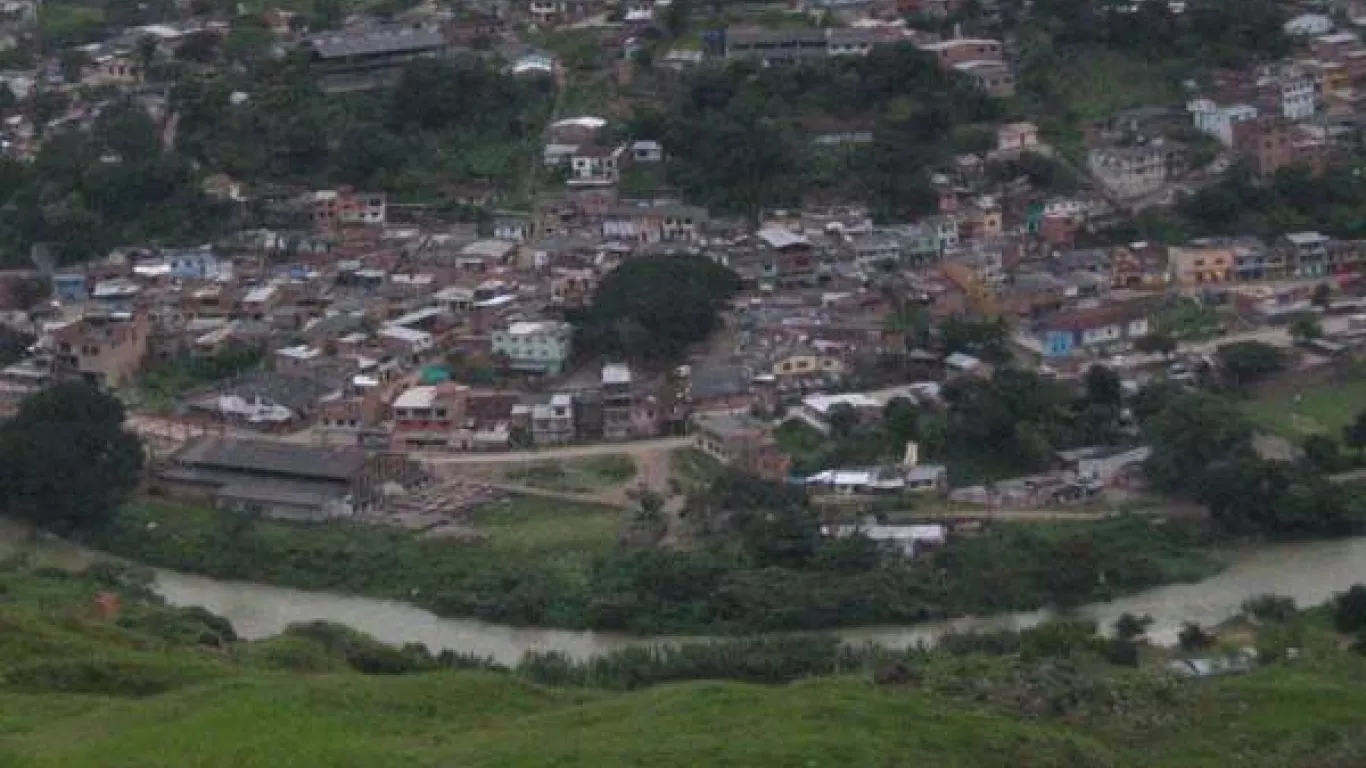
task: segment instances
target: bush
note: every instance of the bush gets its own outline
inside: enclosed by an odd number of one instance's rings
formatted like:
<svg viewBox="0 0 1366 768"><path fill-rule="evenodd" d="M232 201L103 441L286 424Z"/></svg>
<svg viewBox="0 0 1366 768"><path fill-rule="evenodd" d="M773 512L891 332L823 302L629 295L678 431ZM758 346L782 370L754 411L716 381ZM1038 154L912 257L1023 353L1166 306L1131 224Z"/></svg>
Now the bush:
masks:
<svg viewBox="0 0 1366 768"><path fill-rule="evenodd" d="M1265 594L1246 600L1242 605L1242 612L1246 615L1259 621L1280 623L1285 622L1294 617L1297 611L1297 605L1292 597L1269 594Z"/></svg>
<svg viewBox="0 0 1366 768"><path fill-rule="evenodd" d="M1197 624L1192 622L1186 622L1178 635L1179 647L1185 651L1195 651L1208 649L1213 646L1216 641L1215 636L1205 630Z"/></svg>
<svg viewBox="0 0 1366 768"><path fill-rule="evenodd" d="M266 670L306 674L342 671L350 667L343 657L331 653L319 643L303 637L278 636L265 640L241 645L238 652L243 661L250 666Z"/></svg>
<svg viewBox="0 0 1366 768"><path fill-rule="evenodd" d="M1346 591L1335 595L1332 602L1333 617L1334 625L1338 631L1347 634L1354 634L1366 629L1366 586L1358 584L1353 586Z"/></svg>
<svg viewBox="0 0 1366 768"><path fill-rule="evenodd" d="M329 653L340 656L353 669L364 674L393 675L429 671L437 668L437 663L425 646L418 644L409 644L397 649L385 644L365 634L345 626L324 621L315 621L301 624L293 624L286 628L284 635L314 641Z"/></svg>
<svg viewBox="0 0 1366 768"><path fill-rule="evenodd" d="M74 659L41 661L13 668L4 673L8 685L21 691L37 693L55 692L138 697L155 695L218 676L222 671L208 665L189 663L184 659L169 658L155 661L124 659Z"/></svg>

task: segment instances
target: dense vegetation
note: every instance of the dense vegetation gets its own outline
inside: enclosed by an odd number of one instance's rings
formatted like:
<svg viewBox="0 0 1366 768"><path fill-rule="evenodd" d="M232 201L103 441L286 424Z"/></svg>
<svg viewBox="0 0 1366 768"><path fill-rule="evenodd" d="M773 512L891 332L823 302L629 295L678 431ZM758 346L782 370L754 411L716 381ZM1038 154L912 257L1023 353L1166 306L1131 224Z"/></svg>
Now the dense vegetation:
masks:
<svg viewBox="0 0 1366 768"><path fill-rule="evenodd" d="M807 473L838 466L869 466L900 457L907 441L918 441L925 460L947 464L954 486L1047 470L1051 466L1058 451L1085 446L1120 444L1125 440L1120 383L1116 373L1099 365L1089 369L1081 388L1019 368L1000 368L989 378L965 377L947 383L941 391L947 408L921 408L904 399L891 400L878 418L860 422L852 411L836 407L831 416L832 434L826 436L798 421L783 425L777 433L782 446L793 455L796 472Z"/></svg>
<svg viewBox="0 0 1366 768"><path fill-rule="evenodd" d="M958 537L942 551L911 562L883 554L861 537L833 540L820 536L818 518L800 499L727 474L706 494L700 494L684 513L700 542L689 551L672 551L618 540L629 521L604 509L524 499L479 513L473 523L487 538L468 542L423 539L403 531L345 524L302 526L175 506L146 505L127 507L106 525L80 534L92 545L142 562L220 577L410 600L446 616L466 616L504 623L641 632L738 632L922 621L934 617L1093 601L1172 581L1196 580L1216 569L1198 550L1199 536L1176 525L1157 526L1142 518L1086 523L1008 526L973 537Z"/></svg>
<svg viewBox="0 0 1366 768"><path fill-rule="evenodd" d="M589 358L602 356L623 358L630 361L661 363L679 360L689 345L706 340L720 324L719 312L740 288L739 277L725 267L700 256L672 254L642 256L628 260L605 276L595 292L592 304L584 311L571 314L570 319L576 326L576 352Z"/></svg>
<svg viewBox="0 0 1366 768"><path fill-rule="evenodd" d="M472 60L417 60L408 67L395 90L324 94L303 60L261 61L241 75L207 79L187 78L177 83L172 100L181 111L179 149L187 156L239 179L312 184L346 184L389 191L405 200L439 203L452 186L478 179L509 183L525 172L530 156L526 142L537 138L549 113L551 86L547 80L514 78L495 70L491 64ZM245 101L233 98L234 91L249 94Z"/></svg>
<svg viewBox="0 0 1366 768"><path fill-rule="evenodd" d="M845 196L868 201L880 216L901 218L933 211L936 201L927 173L959 152L987 149L994 138L974 126L1002 117L1002 108L957 76L942 73L931 58L908 44L877 49L866 57L833 57L781 68L763 68L747 62L702 67L689 74L663 110L639 112L628 128L636 136L660 138L670 150L669 178L687 197L714 209L755 217L765 207L792 204L806 197ZM828 121L865 126L873 131L872 144L823 149L813 144L817 124Z"/></svg>
<svg viewBox="0 0 1366 768"><path fill-rule="evenodd" d="M1331 483L1312 462L1295 463L1260 456L1253 446L1253 427L1236 404L1208 393L1174 393L1143 425L1153 451L1145 469L1150 481L1156 489L1193 498L1209 507L1211 519L1219 529L1232 534L1295 537L1343 535L1361 530L1366 518L1366 502L1359 490Z"/></svg>
<svg viewBox="0 0 1366 768"><path fill-rule="evenodd" d="M185 244L218 232L231 220L229 210L203 196L190 158L178 153L163 153L159 129L141 108L130 104L113 104L98 117L89 133L66 128L48 137L33 163L0 160L0 262L27 265L32 247L43 244L57 263L68 263L102 256L115 246L155 242Z"/></svg>
<svg viewBox="0 0 1366 768"><path fill-rule="evenodd" d="M0 507L6 515L21 517L58 531L97 522L128 498L139 482L144 457L139 439L123 429L124 409L119 401L80 382L61 383L24 399L16 415L0 424Z"/></svg>
<svg viewBox="0 0 1366 768"><path fill-rule="evenodd" d="M550 113L552 86L544 80L514 78L479 60L413 62L394 91L323 94L302 57L270 57L268 33L262 33L253 45L236 46L234 34L186 52L223 65L216 77L204 77L187 61L168 63L157 72L171 89L170 108L178 115L173 130L153 121L137 101L115 101L104 108L88 132L77 127L53 129L34 163L0 163L0 259L9 264L27 263L33 245L44 244L60 264L100 257L117 245L185 245L223 234L233 227L264 223L277 227L307 225L307 211L295 217L268 214L271 184L294 184L312 187L347 184L386 191L398 198L455 213L461 185L492 181L513 192L529 166L532 147ZM201 192L205 176L221 172L254 186L253 203L246 205L214 201ZM42 120L60 116L67 105L63 95L52 93L33 108Z"/></svg>
<svg viewBox="0 0 1366 768"><path fill-rule="evenodd" d="M1254 235L1270 239L1287 232L1314 230L1342 238L1359 238L1366 234L1366 221L1359 212L1366 203L1366 180L1354 164L1338 164L1330 167L1322 177L1314 177L1303 168L1293 167L1280 170L1268 181L1258 180L1247 166L1236 164L1222 179L1184 198L1173 209L1145 211L1131 224L1110 232L1115 237L1147 237L1167 242L1178 242L1188 238L1213 235Z"/></svg>

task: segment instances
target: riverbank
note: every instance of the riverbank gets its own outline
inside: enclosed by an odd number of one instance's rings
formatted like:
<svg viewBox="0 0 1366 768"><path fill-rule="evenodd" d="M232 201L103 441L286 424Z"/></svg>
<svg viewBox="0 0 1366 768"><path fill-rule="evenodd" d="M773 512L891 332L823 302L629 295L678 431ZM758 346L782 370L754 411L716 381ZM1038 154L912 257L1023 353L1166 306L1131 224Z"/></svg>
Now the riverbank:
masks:
<svg viewBox="0 0 1366 768"><path fill-rule="evenodd" d="M446 617L471 618L504 624L637 634L731 634L910 624L952 616L981 615L1101 601L1163 584L1198 581L1219 571L1220 563L1201 548L1197 535L1184 527L1135 518L1052 525L1001 525L981 535L960 537L933 557L910 563L884 562L872 568L848 569L839 564L813 570L750 567L735 553L714 550L682 552L624 547L617 542L621 511L533 499L519 499L481 511L471 523L486 536L474 541L431 540L394 529L338 523L303 525L252 519L206 509L151 502L129 505L105 526L81 537L90 546L140 563L218 578L405 601Z"/></svg>
<svg viewBox="0 0 1366 768"><path fill-rule="evenodd" d="M146 569L102 565L79 574L12 561L0 565L0 765L138 768L394 765L688 766L723 763L731 766L932 764L986 766L1246 766L1250 768L1356 765L1366 745L1366 690L1350 683L1366 675L1366 660L1333 631L1323 610L1252 623L1258 650L1299 649L1298 654L1269 653L1238 675L1199 680L1172 673L1166 662L1182 653L1138 646L1138 656L1113 653L1126 642L1092 636L1082 623L1055 623L1032 632L960 636L936 649L840 648L832 637L749 638L672 648L636 649L577 662L555 652L496 666L467 655L385 645L343 626L298 623L276 638L248 640L208 612L167 607L150 595ZM1206 648L1193 654L1220 657L1228 649Z"/></svg>

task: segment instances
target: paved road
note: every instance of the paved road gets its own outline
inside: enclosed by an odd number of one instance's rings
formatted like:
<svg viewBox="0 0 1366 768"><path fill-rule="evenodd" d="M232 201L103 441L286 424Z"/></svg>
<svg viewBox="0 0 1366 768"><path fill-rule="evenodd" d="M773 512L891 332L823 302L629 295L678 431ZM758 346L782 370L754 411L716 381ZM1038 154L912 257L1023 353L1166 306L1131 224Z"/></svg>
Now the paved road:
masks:
<svg viewBox="0 0 1366 768"><path fill-rule="evenodd" d="M687 436L625 442L596 444L522 451L487 453L409 453L410 457L419 462L438 466L466 464L470 465L529 462L615 454L636 454L687 447L695 441Z"/></svg>

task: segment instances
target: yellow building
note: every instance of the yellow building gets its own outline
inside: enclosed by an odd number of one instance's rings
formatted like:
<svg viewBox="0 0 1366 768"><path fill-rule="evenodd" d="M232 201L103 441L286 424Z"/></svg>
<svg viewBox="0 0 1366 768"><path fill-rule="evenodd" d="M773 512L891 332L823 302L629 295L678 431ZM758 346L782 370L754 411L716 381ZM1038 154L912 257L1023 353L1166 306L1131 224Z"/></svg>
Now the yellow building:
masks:
<svg viewBox="0 0 1366 768"><path fill-rule="evenodd" d="M812 354L794 354L775 361L772 370L773 375L777 377L794 376L807 376L819 374L832 375L842 375L844 371L844 364L841 359L831 356Z"/></svg>
<svg viewBox="0 0 1366 768"><path fill-rule="evenodd" d="M1234 275L1235 255L1232 248L1227 246L1187 246L1185 247L1171 247L1168 252L1168 260L1173 282L1183 287L1232 281Z"/></svg>

